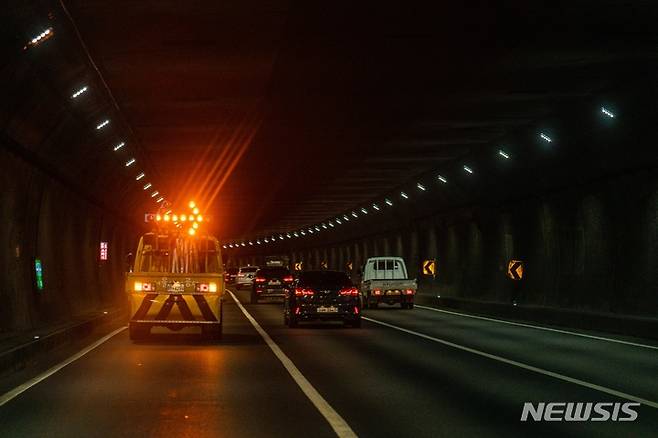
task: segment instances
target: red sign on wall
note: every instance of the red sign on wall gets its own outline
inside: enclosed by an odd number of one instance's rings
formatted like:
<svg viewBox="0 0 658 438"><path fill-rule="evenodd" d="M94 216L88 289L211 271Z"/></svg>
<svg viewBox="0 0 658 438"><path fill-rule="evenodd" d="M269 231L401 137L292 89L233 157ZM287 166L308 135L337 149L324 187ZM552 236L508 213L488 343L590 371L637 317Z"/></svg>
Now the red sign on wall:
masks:
<svg viewBox="0 0 658 438"><path fill-rule="evenodd" d="M108 242L100 242L100 259L101 261L105 261L108 260Z"/></svg>

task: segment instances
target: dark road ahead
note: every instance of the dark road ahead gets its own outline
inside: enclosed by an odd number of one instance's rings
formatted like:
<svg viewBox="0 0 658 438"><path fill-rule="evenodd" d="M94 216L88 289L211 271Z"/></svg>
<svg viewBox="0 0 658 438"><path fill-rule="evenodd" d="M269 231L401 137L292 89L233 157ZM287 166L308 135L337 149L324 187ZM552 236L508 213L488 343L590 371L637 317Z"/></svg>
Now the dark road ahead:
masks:
<svg viewBox="0 0 658 438"><path fill-rule="evenodd" d="M366 311L363 329L352 329L330 324L305 326L293 330L283 326L280 304L243 305L347 427L335 433L322 410L318 410L235 303L227 296L224 340L217 344L194 342L189 338L163 339L133 345L124 329L86 355L12 399L2 398L0 422L5 437L48 436L336 436L488 436L542 434L566 436L651 436L658 428L658 383L654 377L658 364L658 347L527 327L419 307L409 312L391 308ZM524 402L623 402L642 399L636 422L519 422ZM18 384L15 377L2 381L2 393ZM247 292L235 293L242 302L248 302Z"/></svg>

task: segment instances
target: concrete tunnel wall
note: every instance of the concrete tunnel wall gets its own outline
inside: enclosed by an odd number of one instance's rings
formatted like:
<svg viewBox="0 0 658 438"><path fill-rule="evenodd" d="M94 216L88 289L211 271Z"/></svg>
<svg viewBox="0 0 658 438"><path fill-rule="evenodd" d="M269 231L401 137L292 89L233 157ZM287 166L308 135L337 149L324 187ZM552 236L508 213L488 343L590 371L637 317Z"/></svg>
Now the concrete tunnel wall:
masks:
<svg viewBox="0 0 658 438"><path fill-rule="evenodd" d="M0 321L0 332L32 329L73 320L95 311L123 304L124 256L133 249L135 237L125 225L118 224L113 218L99 208L37 169L27 162L0 147L0 202L3 227L0 227ZM34 268L35 257L41 258L43 267L44 289L40 291L36 288ZM108 241L109 261L99 262L100 241Z"/></svg>
<svg viewBox="0 0 658 438"><path fill-rule="evenodd" d="M353 261L352 277L356 278L357 270L368 257L381 255L402 256L408 265L411 276L419 279L419 294L510 304L514 300L520 304L637 316L658 317L658 179L654 171L646 170L578 187L502 204L462 209L417 220L399 228L324 247L293 251L289 255L291 262L304 261L304 269L318 269L322 260L326 260L330 269L347 270L346 262ZM506 276L507 264L510 259L523 260L525 269L523 281L515 282ZM437 278L422 276L421 264L424 259L437 259ZM258 259L251 257L250 264L259 263ZM246 260L237 258L237 265Z"/></svg>

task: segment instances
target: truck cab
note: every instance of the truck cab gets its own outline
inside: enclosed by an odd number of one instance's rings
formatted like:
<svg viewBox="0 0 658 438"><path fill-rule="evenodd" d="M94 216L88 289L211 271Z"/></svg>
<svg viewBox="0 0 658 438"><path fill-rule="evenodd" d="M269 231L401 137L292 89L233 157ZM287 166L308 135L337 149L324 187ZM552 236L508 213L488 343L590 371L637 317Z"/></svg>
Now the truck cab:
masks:
<svg viewBox="0 0 658 438"><path fill-rule="evenodd" d="M362 270L362 277L360 288L364 307L376 308L381 303L385 303L390 305L399 303L403 309L411 309L414 305L414 299L417 289L417 283L415 279L409 279L405 261L400 257L374 257L367 259Z"/></svg>
<svg viewBox="0 0 658 438"><path fill-rule="evenodd" d="M153 332L199 333L210 339L220 339L222 332L222 304L224 289L223 267L218 239L208 235L189 235L174 229L160 229L145 234L140 238L132 271L126 274L126 289L131 309L129 325L129 332L131 340L141 340Z"/></svg>

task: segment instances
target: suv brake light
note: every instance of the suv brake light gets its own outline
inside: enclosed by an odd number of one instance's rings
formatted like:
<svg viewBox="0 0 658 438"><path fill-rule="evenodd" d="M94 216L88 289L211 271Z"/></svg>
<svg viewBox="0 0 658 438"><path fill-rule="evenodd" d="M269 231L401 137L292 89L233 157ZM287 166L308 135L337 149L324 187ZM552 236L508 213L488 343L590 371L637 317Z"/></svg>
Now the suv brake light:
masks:
<svg viewBox="0 0 658 438"><path fill-rule="evenodd" d="M355 287L346 287L348 288L344 288L339 291L339 295L344 296L358 296L359 292L357 288Z"/></svg>
<svg viewBox="0 0 658 438"><path fill-rule="evenodd" d="M255 280L256 283L263 283L267 280L263 277L256 277Z"/></svg>
<svg viewBox="0 0 658 438"><path fill-rule="evenodd" d="M373 292L374 295L382 295L382 290L380 289L374 289Z"/></svg>
<svg viewBox="0 0 658 438"><path fill-rule="evenodd" d="M295 295L298 296L310 296L314 295L314 291L312 289L302 288L296 288L295 291Z"/></svg>
<svg viewBox="0 0 658 438"><path fill-rule="evenodd" d="M294 279L293 276L287 276L283 278L283 281L288 283L293 282Z"/></svg>
<svg viewBox="0 0 658 438"><path fill-rule="evenodd" d="M407 295L412 295L416 292L412 289L407 289L403 292Z"/></svg>

